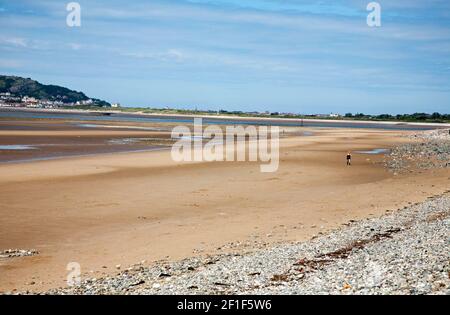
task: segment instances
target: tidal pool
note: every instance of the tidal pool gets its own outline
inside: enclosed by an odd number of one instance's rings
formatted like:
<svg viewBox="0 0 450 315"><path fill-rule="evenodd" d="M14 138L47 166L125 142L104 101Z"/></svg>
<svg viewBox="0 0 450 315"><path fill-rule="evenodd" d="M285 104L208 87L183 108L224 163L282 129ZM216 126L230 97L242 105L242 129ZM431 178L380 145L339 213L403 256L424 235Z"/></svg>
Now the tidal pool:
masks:
<svg viewBox="0 0 450 315"><path fill-rule="evenodd" d="M387 149L383 149L379 148L381 149L376 149L360 151L356 151L355 153L362 154L372 154L372 155L388 153L391 150Z"/></svg>
<svg viewBox="0 0 450 315"><path fill-rule="evenodd" d="M31 150L38 149L33 146L29 145L0 145L0 150Z"/></svg>

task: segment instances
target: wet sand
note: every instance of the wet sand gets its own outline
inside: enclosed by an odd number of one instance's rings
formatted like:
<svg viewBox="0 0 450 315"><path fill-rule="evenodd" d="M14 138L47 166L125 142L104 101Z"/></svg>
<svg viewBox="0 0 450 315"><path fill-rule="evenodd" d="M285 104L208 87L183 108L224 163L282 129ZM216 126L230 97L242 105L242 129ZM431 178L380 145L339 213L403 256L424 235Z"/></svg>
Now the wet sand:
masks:
<svg viewBox="0 0 450 315"><path fill-rule="evenodd" d="M400 136L408 132L348 129L311 129L315 134L307 137L295 135L281 139L280 168L276 173L259 173L259 162L176 163L171 160L169 151L139 152L116 154L99 154L95 144L115 139L141 137L168 136L164 132L156 131L67 127L66 121L41 121L10 123L16 130L0 127L0 145L11 144L62 143L85 150L92 143L94 155L42 161L0 164L0 250L11 248L36 249L40 252L37 256L0 259L0 291L19 290L41 290L65 285L67 273L66 267L69 262L79 262L84 275L99 277L103 274L117 272L115 266L120 264L122 269L145 259L149 263L160 259L173 260L195 255L221 252L225 243L251 241L270 244L290 240L304 240L353 220L382 214L449 190L449 169L416 172L399 175L386 171L381 164L382 155L354 154L353 167L345 167L345 155L348 150L361 151L390 147L409 140ZM21 130L17 125L44 124L37 129ZM167 126L144 124L148 127L171 127Z"/></svg>
<svg viewBox="0 0 450 315"><path fill-rule="evenodd" d="M112 153L138 151L149 151L168 148L170 144L170 130L168 126L146 130L138 124L133 127L128 124L96 122L74 122L62 120L55 121L43 120L16 121L0 120L0 163L8 162L10 163L54 159L65 157L92 155L104 153Z"/></svg>

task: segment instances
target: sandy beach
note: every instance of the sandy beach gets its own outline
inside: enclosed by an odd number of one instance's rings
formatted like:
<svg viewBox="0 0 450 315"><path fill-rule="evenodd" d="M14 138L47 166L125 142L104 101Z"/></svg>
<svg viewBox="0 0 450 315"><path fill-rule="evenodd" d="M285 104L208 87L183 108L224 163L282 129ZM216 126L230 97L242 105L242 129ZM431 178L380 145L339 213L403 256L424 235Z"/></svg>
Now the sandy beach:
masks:
<svg viewBox="0 0 450 315"><path fill-rule="evenodd" d="M166 145L172 124L135 123L136 129L129 128L130 123L108 122L108 128L84 128L66 121L41 119L26 121L1 120L0 125L0 145L36 145L40 150L0 151L0 240L0 249L35 249L39 253L28 257L0 258L0 291L39 291L66 286L67 263L79 262L84 277L101 277L114 274L138 262L150 265L157 261L172 261L190 257L225 253L231 250L246 251L256 247L309 239L354 220L377 217L412 204L425 201L428 197L442 194L449 189L450 169L420 169L402 173L390 171L383 166L383 154L353 154L353 166L345 166L345 153L378 149L388 149L413 141L406 136L412 131L365 129L323 128L288 128L280 143L280 167L276 173L260 173L258 162L174 162ZM124 144L120 139L148 139ZM301 135L304 131L313 132L309 136Z"/></svg>
<svg viewBox="0 0 450 315"><path fill-rule="evenodd" d="M299 309L298 295L450 295L450 1L286 1L264 0L240 1L208 0L146 1L19 1L0 2L0 259L0 298L11 299L11 308L22 308L14 296L106 295L119 297L110 301L130 311L130 307L207 313L217 311L279 312L283 309ZM146 295L146 306L122 303L122 295ZM26 304L36 311L38 303Z"/></svg>

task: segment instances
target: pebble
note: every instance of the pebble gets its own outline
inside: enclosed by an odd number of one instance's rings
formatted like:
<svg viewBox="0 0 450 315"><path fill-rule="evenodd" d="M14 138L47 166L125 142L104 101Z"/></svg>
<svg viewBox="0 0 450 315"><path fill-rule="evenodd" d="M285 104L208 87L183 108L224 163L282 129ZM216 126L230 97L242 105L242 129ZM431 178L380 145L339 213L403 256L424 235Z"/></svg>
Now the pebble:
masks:
<svg viewBox="0 0 450 315"><path fill-rule="evenodd" d="M422 169L444 168L450 167L450 138L449 129L439 129L430 131L420 132L409 137L414 140L412 143L403 144L392 149L390 153L385 156L384 160L384 164L396 177L400 173L411 172Z"/></svg>
<svg viewBox="0 0 450 315"><path fill-rule="evenodd" d="M1 251L0 252L0 258L7 258L20 257L33 256L39 254L39 253L37 250L33 249L29 250L19 249L9 249Z"/></svg>

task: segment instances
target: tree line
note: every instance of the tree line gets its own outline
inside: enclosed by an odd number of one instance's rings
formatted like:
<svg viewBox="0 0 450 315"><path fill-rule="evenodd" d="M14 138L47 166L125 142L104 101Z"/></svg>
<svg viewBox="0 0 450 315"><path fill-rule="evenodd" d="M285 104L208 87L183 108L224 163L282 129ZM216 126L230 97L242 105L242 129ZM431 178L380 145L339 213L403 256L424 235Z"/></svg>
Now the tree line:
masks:
<svg viewBox="0 0 450 315"><path fill-rule="evenodd" d="M436 112L431 114L425 113L401 114L394 115L388 114L372 115L368 115L361 113L354 114L350 113L345 114L345 118L358 119L382 120L389 120L410 121L439 122L443 122L450 121L450 114L443 114Z"/></svg>

